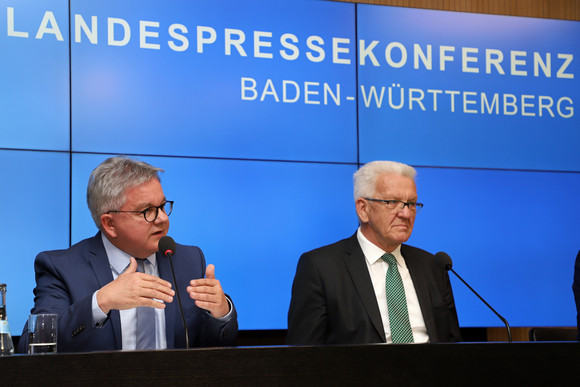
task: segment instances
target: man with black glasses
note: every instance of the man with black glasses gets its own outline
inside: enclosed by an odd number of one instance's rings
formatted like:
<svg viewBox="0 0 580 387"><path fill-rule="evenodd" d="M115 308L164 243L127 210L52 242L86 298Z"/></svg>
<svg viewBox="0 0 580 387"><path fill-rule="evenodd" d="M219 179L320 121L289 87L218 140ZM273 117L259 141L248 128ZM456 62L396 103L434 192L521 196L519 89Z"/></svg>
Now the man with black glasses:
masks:
<svg viewBox="0 0 580 387"><path fill-rule="evenodd" d="M446 270L437 263L433 255L423 250L404 244L412 233L415 217L423 206L418 200L415 182L416 171L408 165L389 161L375 161L362 166L354 175L354 199L360 227L352 237L303 254L299 261L292 289L292 296L288 316L287 343L300 345L331 344L448 342L460 340L460 331L450 281Z"/></svg>
<svg viewBox="0 0 580 387"><path fill-rule="evenodd" d="M96 236L82 241L65 250L41 252L35 259L36 286L34 290L35 304L31 313L58 313L58 352L113 350L142 350L204 346L232 345L237 335L237 314L232 302L224 293L217 279L213 265L206 266L204 255L198 247L177 245L172 257L178 290L173 283L170 261L158 251L159 240L167 235L173 203L165 198L159 176L160 169L143 162L124 157L112 157L100 164L91 174L87 190L87 202L94 221L99 230ZM190 296L182 298L188 335L184 329L177 303L175 290ZM29 327L25 326L19 345L19 352L27 352Z"/></svg>

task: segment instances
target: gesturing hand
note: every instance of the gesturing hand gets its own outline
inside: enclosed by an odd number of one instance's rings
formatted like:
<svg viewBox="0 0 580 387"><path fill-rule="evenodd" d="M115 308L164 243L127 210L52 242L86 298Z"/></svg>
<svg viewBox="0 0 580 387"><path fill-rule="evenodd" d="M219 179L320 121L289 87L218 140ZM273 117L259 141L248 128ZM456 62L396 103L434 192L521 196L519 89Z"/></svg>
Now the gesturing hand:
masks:
<svg viewBox="0 0 580 387"><path fill-rule="evenodd" d="M213 264L209 264L206 269L206 278L191 280L187 290L191 298L195 300L195 303L198 307L209 311L213 317L218 318L225 316L229 311L229 304L222 289L220 282L215 277L215 268Z"/></svg>
<svg viewBox="0 0 580 387"><path fill-rule="evenodd" d="M140 306L154 307L160 309L165 308L165 303L169 303L173 301L173 297L175 293L171 288L171 283L155 276L143 273L136 272L137 268L137 263L135 258L131 258L130 264L125 271L114 280L99 290L97 294L97 304L104 313L108 313L112 309L124 310Z"/></svg>

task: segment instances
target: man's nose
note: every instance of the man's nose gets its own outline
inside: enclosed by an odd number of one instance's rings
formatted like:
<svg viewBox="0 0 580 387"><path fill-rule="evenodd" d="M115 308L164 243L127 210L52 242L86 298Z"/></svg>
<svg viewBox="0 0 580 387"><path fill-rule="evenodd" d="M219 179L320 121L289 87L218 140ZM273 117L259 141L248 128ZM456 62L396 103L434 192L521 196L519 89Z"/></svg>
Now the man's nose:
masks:
<svg viewBox="0 0 580 387"><path fill-rule="evenodd" d="M405 203L406 204L402 204L403 207L398 211L398 216L405 218L408 218L412 216L412 212L410 209L409 205Z"/></svg>
<svg viewBox="0 0 580 387"><path fill-rule="evenodd" d="M168 220L168 216L164 210L159 209L157 219L156 217L155 223L160 223L167 222Z"/></svg>

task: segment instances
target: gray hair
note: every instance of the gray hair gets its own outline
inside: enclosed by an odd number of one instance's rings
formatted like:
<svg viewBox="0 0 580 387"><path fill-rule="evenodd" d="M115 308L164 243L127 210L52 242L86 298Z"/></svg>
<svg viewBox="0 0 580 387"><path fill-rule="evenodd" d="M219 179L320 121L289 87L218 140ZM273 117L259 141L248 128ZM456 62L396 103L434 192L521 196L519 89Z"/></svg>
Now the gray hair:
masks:
<svg viewBox="0 0 580 387"><path fill-rule="evenodd" d="M122 156L108 158L93 170L90 176L87 188L87 203L93 220L98 228L101 229L100 217L109 211L121 208L126 203L126 192L130 189L134 187L147 182L154 178L160 181L159 172L163 172L161 168L154 167L144 162L132 159Z"/></svg>
<svg viewBox="0 0 580 387"><path fill-rule="evenodd" d="M356 171L353 176L354 188L354 197L355 201L361 197L372 197L375 192L377 178L383 174L392 174L409 177L415 181L416 171L412 166L393 161L373 161L366 164Z"/></svg>

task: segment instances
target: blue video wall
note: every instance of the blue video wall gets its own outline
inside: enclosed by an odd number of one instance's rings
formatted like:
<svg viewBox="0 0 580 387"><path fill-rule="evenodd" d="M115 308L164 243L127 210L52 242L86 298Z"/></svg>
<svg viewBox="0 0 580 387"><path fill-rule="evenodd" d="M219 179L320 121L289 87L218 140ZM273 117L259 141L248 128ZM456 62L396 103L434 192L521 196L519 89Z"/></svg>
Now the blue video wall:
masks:
<svg viewBox="0 0 580 387"><path fill-rule="evenodd" d="M425 205L409 243L432 252L447 251L454 260L454 268L514 326L574 326L575 312L571 287L574 259L580 247L580 123L573 104L580 99L578 62L580 27L578 22L458 13L324 1L176 1L0 0L0 125L1 197L7 216L0 242L14 247L0 257L0 282L8 284L8 311L12 334L18 334L33 304L34 258L39 251L64 248L97 233L84 200L89 173L106 157L125 153L165 169L162 182L167 199L176 200L169 233L180 243L200 246L239 311L240 329L285 329L292 281L299 256L306 251L350 236L358 228L352 191L352 175L363 163L378 159L398 160L418 167L418 196ZM460 283L452 278L461 327L501 326L501 322Z"/></svg>

